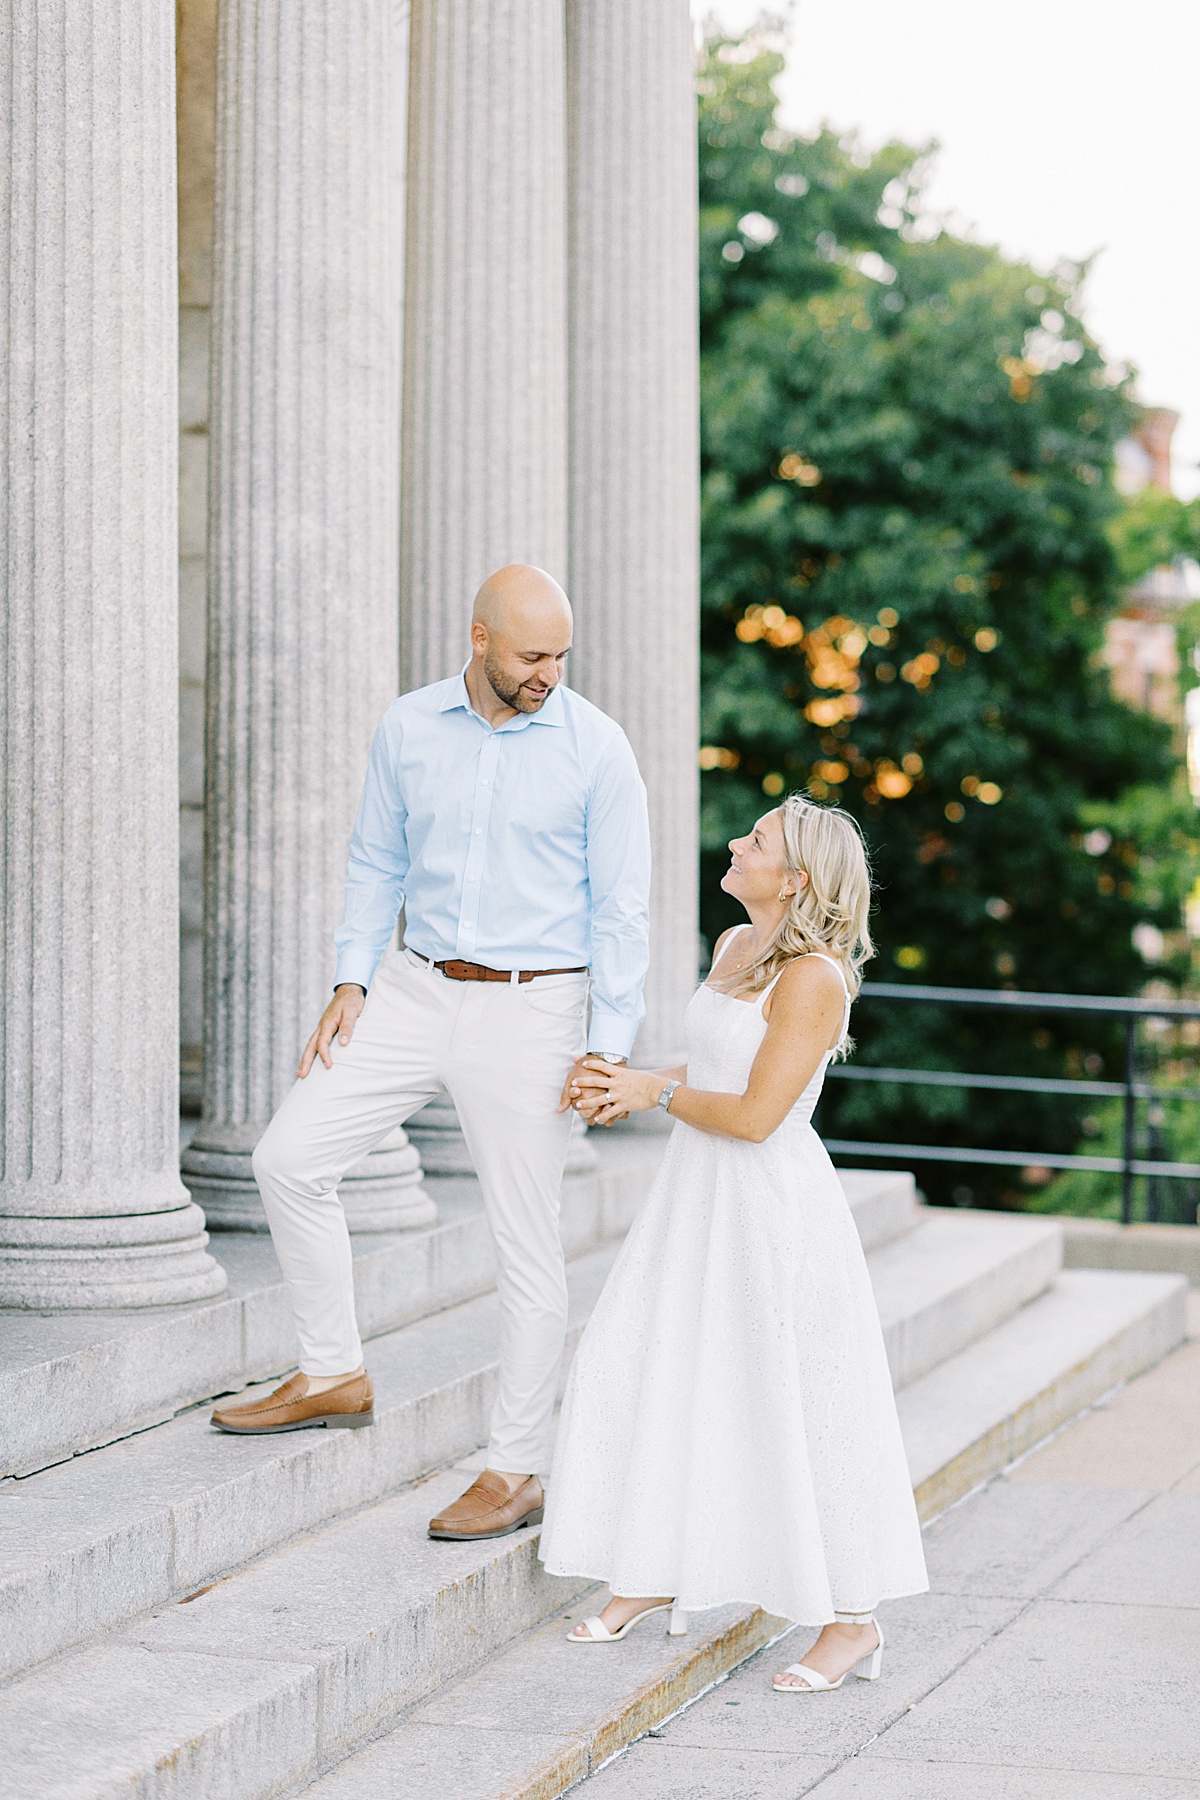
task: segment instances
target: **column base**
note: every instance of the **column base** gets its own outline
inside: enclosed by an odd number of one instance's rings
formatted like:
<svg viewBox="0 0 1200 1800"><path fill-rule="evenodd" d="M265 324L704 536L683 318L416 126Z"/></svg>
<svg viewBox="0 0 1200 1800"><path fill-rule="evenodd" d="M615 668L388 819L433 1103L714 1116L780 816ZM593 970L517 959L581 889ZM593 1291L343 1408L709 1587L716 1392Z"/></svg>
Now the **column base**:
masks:
<svg viewBox="0 0 1200 1800"><path fill-rule="evenodd" d="M0 1216L0 1307L42 1311L136 1308L201 1301L222 1294L228 1285L226 1273L205 1250L208 1238L202 1213L195 1204L187 1203L173 1210L121 1216L45 1218Z"/></svg>
<svg viewBox="0 0 1200 1800"><path fill-rule="evenodd" d="M430 1175L472 1176L476 1172L452 1102L445 1092L414 1114L408 1122L408 1133L419 1149L423 1169ZM573 1115L564 1174L587 1173L597 1166L598 1157L582 1119Z"/></svg>
<svg viewBox="0 0 1200 1800"><path fill-rule="evenodd" d="M420 1155L399 1126L379 1146L345 1175L337 1187L351 1233L403 1231L433 1225L437 1219L437 1207L424 1186ZM182 1179L212 1230L266 1231L270 1230L253 1174L249 1149L227 1149L204 1143L204 1126L184 1153L181 1164Z"/></svg>

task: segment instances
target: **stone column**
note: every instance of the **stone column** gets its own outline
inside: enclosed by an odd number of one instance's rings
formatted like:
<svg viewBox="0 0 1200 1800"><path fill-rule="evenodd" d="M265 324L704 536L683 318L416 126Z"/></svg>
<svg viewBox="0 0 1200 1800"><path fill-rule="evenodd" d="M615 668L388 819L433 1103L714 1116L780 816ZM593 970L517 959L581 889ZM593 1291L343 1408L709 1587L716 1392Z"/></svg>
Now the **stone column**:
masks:
<svg viewBox="0 0 1200 1800"><path fill-rule="evenodd" d="M570 407L570 591L577 617L572 681L627 729L649 790L653 843L652 955L637 1060L654 1063L679 1051L683 1015L697 972L698 486L697 180L693 45L687 0L568 0Z"/></svg>
<svg viewBox="0 0 1200 1800"><path fill-rule="evenodd" d="M224 0L218 41L216 194L211 399L206 753L204 1114L183 1166L188 1183L214 1225L265 1229L249 1154L294 1076L296 1061L332 990L334 927L341 913L347 847L373 729L397 689L398 285L394 250L393 7L378 0ZM341 1189L352 1231L426 1224L435 1216L415 1151L399 1129L348 1176Z"/></svg>
<svg viewBox="0 0 1200 1800"><path fill-rule="evenodd" d="M177 160L179 175L179 537L180 1007L181 1107L188 1116L199 1112L201 1102L203 1003L204 678L205 674L209 351L211 320L215 89L218 0L176 0Z"/></svg>
<svg viewBox="0 0 1200 1800"><path fill-rule="evenodd" d="M567 553L565 45L562 0L414 0L411 29L405 314L401 560L402 686L414 687L452 674L466 660L471 600L485 575L512 561L533 562L565 582ZM472 1168L453 1107L446 1096L414 1117L412 1131L431 1172L463 1174ZM590 1167L594 1157L575 1133L568 1167Z"/></svg>
<svg viewBox="0 0 1200 1800"><path fill-rule="evenodd" d="M137 1306L203 1299L225 1289L225 1274L205 1252L204 1220L178 1178L177 701L176 692L176 271L173 0L125 0L121 6L79 6L75 0L9 0L0 48L0 155L11 182L0 219L0 331L0 518L8 599L0 623L0 760L3 766L0 1065L0 1305L32 1308Z"/></svg>
<svg viewBox="0 0 1200 1800"><path fill-rule="evenodd" d="M407 688L443 678L466 660L471 599L486 574L511 561L535 562L563 581L566 573L566 368L564 46L562 0L415 0L412 7L407 202L401 559L402 685Z"/></svg>

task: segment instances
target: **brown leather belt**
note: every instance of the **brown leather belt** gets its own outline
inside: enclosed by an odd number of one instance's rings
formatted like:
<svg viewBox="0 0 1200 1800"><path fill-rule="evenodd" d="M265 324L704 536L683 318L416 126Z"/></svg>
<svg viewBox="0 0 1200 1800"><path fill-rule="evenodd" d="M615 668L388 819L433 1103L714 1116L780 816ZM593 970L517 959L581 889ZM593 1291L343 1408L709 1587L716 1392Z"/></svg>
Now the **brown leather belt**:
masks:
<svg viewBox="0 0 1200 1800"><path fill-rule="evenodd" d="M514 972L497 970L471 962L451 960L433 963L435 968L452 980L463 981L512 982ZM562 975L587 972L587 965L570 968L527 970L516 973L518 982L525 983L541 976Z"/></svg>

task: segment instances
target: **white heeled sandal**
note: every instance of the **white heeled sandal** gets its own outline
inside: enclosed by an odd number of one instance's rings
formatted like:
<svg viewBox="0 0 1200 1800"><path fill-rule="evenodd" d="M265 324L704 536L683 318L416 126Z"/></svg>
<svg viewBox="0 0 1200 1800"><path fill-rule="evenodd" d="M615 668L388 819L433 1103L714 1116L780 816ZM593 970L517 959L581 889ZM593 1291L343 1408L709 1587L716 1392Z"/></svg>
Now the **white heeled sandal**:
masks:
<svg viewBox="0 0 1200 1800"><path fill-rule="evenodd" d="M801 1678L808 1686L782 1684L778 1678L773 1679L772 1685L774 1692L786 1694L832 1691L840 1687L851 1672L860 1680L873 1681L880 1677L884 1639L882 1628L877 1620L873 1620L878 1636L876 1648L866 1654L836 1681L829 1681L818 1671L802 1663L789 1666L783 1673Z"/></svg>
<svg viewBox="0 0 1200 1800"><path fill-rule="evenodd" d="M685 1612L673 1602L666 1602L645 1609L637 1613L615 1631L610 1632L598 1615L587 1617L581 1624L588 1635L577 1635L578 1626L568 1634L567 1641L575 1644L608 1643L620 1641L639 1623L653 1614L667 1612L671 1613L666 1635L677 1636L686 1634L688 1628Z"/></svg>

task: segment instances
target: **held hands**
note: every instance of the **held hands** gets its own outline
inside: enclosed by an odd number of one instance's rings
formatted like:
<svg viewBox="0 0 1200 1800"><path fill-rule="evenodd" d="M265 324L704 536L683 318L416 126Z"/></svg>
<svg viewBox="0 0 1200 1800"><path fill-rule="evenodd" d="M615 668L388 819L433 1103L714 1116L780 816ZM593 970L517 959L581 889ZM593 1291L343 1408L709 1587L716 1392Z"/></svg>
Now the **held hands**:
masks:
<svg viewBox="0 0 1200 1800"><path fill-rule="evenodd" d="M578 1061L567 1079L560 1111L572 1105L591 1124L611 1125L631 1112L650 1110L655 1106L665 1083L661 1074L608 1064L597 1059L585 1057Z"/></svg>
<svg viewBox="0 0 1200 1800"><path fill-rule="evenodd" d="M576 1056L566 1078L557 1111L575 1110L588 1126L602 1121L607 1127L628 1116L626 1112L614 1113L599 1122L596 1115L608 1097L602 1090L581 1089L578 1078L581 1068L609 1070L612 1066L602 1061L594 1060L589 1063L586 1056Z"/></svg>
<svg viewBox="0 0 1200 1800"><path fill-rule="evenodd" d="M357 984L343 984L336 988L333 997L305 1048L297 1072L300 1079L307 1077L318 1055L326 1068L332 1068L330 1046L335 1035L342 1046L349 1043L355 1023L365 1004L365 992Z"/></svg>
<svg viewBox="0 0 1200 1800"><path fill-rule="evenodd" d="M587 1057L576 1057L563 1084L563 1095L558 1103L558 1112L577 1112L585 1125L597 1125L596 1115L608 1096L599 1089L581 1089L579 1082L579 1071L585 1067L589 1069L610 1069L611 1065L604 1062L588 1062ZM624 1112L615 1112L612 1117L604 1121L604 1125L613 1125L627 1116Z"/></svg>

